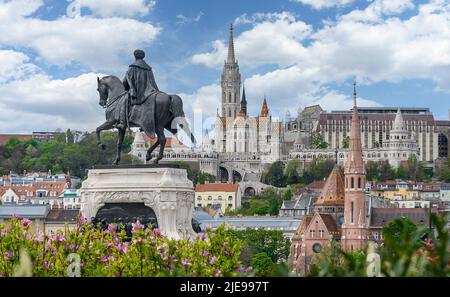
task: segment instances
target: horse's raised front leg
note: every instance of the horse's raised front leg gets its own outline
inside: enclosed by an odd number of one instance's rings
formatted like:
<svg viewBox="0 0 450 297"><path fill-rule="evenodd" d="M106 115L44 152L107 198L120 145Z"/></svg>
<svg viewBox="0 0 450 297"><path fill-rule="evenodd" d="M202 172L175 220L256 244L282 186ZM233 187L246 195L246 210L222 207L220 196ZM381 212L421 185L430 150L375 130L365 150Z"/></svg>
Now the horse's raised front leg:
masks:
<svg viewBox="0 0 450 297"><path fill-rule="evenodd" d="M101 125L96 129L97 143L98 147L104 150L106 149L106 145L101 143L101 139L100 135L101 131L108 130L113 128L113 123L112 123L108 121Z"/></svg>
<svg viewBox="0 0 450 297"><path fill-rule="evenodd" d="M119 133L117 145L117 155L116 159L113 164L114 165L118 165L121 159L121 154L122 146L124 138L126 131L125 129L119 129Z"/></svg>
<svg viewBox="0 0 450 297"><path fill-rule="evenodd" d="M166 142L166 138L164 134L164 130L159 129L158 128L156 133L158 138L158 141L160 148L158 156L153 162L153 164L158 164L161 159L163 158L164 150Z"/></svg>

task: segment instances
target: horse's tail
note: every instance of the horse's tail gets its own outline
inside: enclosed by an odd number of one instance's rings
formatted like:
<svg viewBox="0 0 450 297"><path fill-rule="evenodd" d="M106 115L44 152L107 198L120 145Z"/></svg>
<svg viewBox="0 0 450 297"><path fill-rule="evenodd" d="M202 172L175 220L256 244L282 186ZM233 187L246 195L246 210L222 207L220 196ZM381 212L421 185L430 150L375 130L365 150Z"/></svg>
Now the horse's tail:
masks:
<svg viewBox="0 0 450 297"><path fill-rule="evenodd" d="M171 95L170 111L174 117L174 125L178 124L183 131L190 137L191 142L195 145L197 143L195 138L190 129L188 122L186 121L185 114L183 109L183 105L182 100L178 95ZM175 128L176 130L176 127L172 127Z"/></svg>

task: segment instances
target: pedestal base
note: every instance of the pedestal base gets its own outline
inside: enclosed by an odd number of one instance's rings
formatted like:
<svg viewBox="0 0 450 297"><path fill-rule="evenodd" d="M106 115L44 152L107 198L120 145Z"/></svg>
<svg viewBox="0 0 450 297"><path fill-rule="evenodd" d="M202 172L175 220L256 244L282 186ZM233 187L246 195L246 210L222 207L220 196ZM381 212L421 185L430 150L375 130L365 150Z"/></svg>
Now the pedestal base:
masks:
<svg viewBox="0 0 450 297"><path fill-rule="evenodd" d="M192 228L192 214L194 203L194 196L193 183L187 177L187 171L184 169L161 167L143 166L128 167L93 169L89 170L87 179L82 183L81 194L81 212L86 218L90 219L96 216L97 212L107 203L144 203L145 206L149 207L155 212L159 228L163 234L173 239L187 238L191 237L195 234Z"/></svg>

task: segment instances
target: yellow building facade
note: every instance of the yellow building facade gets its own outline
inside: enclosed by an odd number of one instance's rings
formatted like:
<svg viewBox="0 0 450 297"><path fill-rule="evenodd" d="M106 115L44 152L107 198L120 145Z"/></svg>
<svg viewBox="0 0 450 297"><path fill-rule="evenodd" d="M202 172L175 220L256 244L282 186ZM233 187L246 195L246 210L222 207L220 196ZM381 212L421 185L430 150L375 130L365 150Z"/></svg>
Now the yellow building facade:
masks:
<svg viewBox="0 0 450 297"><path fill-rule="evenodd" d="M219 183L215 184L200 184L196 186L195 191L195 207L210 207L214 205L220 205L222 212L229 210L238 210L241 206L241 190L237 184L222 184Z"/></svg>

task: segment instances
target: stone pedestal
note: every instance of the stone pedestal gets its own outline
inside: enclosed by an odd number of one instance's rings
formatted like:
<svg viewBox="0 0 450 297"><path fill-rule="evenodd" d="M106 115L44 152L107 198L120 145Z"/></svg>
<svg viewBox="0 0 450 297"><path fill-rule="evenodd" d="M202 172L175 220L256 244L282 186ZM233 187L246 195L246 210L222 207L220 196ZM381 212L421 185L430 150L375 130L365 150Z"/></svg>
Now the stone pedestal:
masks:
<svg viewBox="0 0 450 297"><path fill-rule="evenodd" d="M89 169L87 180L82 183L81 194L81 211L85 217L89 219L96 216L99 209L107 203L142 203L154 211L158 222L158 226L162 233L171 238L178 239L191 237L195 234L192 228L192 215L194 204L194 195L193 182L187 179L187 170L170 167L166 165L154 166L143 166L138 166L102 168Z"/></svg>

